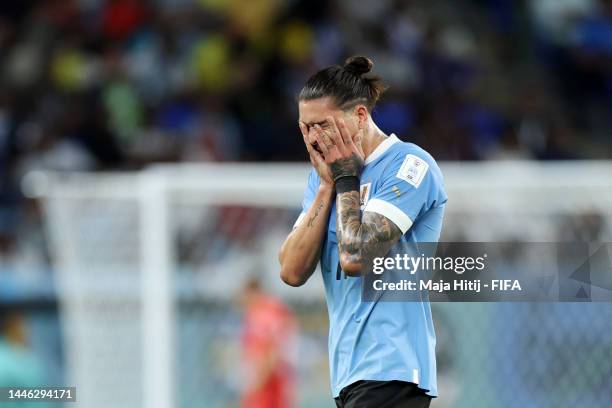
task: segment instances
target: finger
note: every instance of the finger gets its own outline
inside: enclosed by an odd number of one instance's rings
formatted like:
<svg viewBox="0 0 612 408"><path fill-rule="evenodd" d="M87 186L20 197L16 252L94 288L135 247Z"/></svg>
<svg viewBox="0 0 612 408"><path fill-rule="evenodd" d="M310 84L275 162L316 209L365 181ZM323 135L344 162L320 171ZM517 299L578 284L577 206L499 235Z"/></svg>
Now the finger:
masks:
<svg viewBox="0 0 612 408"><path fill-rule="evenodd" d="M314 150L312 146L309 142L306 136L307 135L302 134L304 143L309 154L311 154L311 151Z"/></svg>
<svg viewBox="0 0 612 408"><path fill-rule="evenodd" d="M346 147L342 139L342 137L335 118L329 116L325 119L330 123L331 131L332 136L334 145L337 146L339 152L344 156L347 152Z"/></svg>
<svg viewBox="0 0 612 408"><path fill-rule="evenodd" d="M338 150L337 149L337 148L327 132L323 131L323 129L319 126L321 125L315 125L315 130L317 135L319 136L320 140L318 143L322 144L323 146L327 151L327 153L332 153ZM325 150L324 153L326 153Z"/></svg>
<svg viewBox="0 0 612 408"><path fill-rule="evenodd" d="M303 136L306 137L308 134L308 129L304 122L300 121L298 122L299 126L299 127Z"/></svg>
<svg viewBox="0 0 612 408"><path fill-rule="evenodd" d="M321 138L326 149L323 153L324 159L326 163L330 163L343 156L343 154L340 149L333 141L329 136L328 132L324 132L319 126L318 133Z"/></svg>
<svg viewBox="0 0 612 408"><path fill-rule="evenodd" d="M303 137L304 143L308 152L308 153L311 157L316 154L319 154L309 141L305 135L303 135Z"/></svg>
<svg viewBox="0 0 612 408"><path fill-rule="evenodd" d="M332 150L334 147L334 143L329 134L329 132L323 131L323 130L320 125L316 124L314 127L321 137L321 138L328 150Z"/></svg>
<svg viewBox="0 0 612 408"><path fill-rule="evenodd" d="M318 146L322 152L324 157L326 157L329 153L329 149L328 144L325 143L322 132L320 131L320 127L317 126L319 125L315 125L315 138L317 142Z"/></svg>
<svg viewBox="0 0 612 408"><path fill-rule="evenodd" d="M361 137L363 132L360 128L351 138L351 143L356 144L360 143L362 138Z"/></svg>
<svg viewBox="0 0 612 408"><path fill-rule="evenodd" d="M310 161L313 166L316 167L321 163L324 162L323 158L319 152L311 145L305 135L303 138L307 151L308 152Z"/></svg>
<svg viewBox="0 0 612 408"><path fill-rule="evenodd" d="M326 165L325 159L324 159L323 155L314 149L313 148L313 153L311 157L316 167L318 167Z"/></svg>
<svg viewBox="0 0 612 408"><path fill-rule="evenodd" d="M352 138L352 142L353 150L357 151L360 155L361 157L365 158L365 156L361 142L363 138L363 133L364 133L363 129L360 129L359 131L354 134Z"/></svg>
<svg viewBox="0 0 612 408"><path fill-rule="evenodd" d="M356 153L363 158L365 158L361 142L361 138L362 130L358 130L350 139L350 144L349 146L350 150Z"/></svg>
<svg viewBox="0 0 612 408"><path fill-rule="evenodd" d="M342 118L338 118L338 125L342 139L345 145L350 148L353 143L353 138L345 122ZM361 131L359 130L356 132L358 133Z"/></svg>

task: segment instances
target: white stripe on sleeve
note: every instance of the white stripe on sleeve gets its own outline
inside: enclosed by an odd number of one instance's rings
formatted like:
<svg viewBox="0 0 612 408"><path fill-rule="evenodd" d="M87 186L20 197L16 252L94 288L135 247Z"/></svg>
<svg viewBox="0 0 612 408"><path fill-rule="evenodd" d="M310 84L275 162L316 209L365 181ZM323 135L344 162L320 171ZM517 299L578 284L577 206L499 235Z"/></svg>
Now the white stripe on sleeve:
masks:
<svg viewBox="0 0 612 408"><path fill-rule="evenodd" d="M377 213L386 217L399 227L403 234L409 230L413 223L409 216L407 215L400 209L394 205L380 199L370 199L363 210Z"/></svg>

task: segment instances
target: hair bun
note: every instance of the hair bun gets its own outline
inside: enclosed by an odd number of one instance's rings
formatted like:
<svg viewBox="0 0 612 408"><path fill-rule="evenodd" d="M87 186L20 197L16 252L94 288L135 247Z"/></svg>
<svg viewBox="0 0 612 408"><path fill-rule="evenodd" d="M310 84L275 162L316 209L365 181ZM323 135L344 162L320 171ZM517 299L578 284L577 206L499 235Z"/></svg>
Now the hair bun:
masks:
<svg viewBox="0 0 612 408"><path fill-rule="evenodd" d="M362 56L352 56L347 59L344 64L343 68L347 71L360 76L367 73L371 71L373 63L369 58Z"/></svg>

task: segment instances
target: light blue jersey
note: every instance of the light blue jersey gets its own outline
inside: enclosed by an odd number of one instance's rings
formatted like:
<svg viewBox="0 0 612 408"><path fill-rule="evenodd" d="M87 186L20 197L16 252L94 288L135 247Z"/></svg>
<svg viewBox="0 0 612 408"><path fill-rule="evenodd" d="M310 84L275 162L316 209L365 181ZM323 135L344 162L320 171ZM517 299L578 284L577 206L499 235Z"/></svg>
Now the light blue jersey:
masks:
<svg viewBox="0 0 612 408"><path fill-rule="evenodd" d="M335 398L343 388L359 380L391 381L397 380L415 383L432 396L437 396L435 352L435 335L429 301L405 302L379 301L361 302L362 278L345 277L340 268L336 232L336 207L335 202L331 211L327 235L321 255L321 267L325 288L330 323L329 338L329 358L332 392ZM366 159L360 182L361 186L362 211L372 211L387 217L397 225L404 234L388 255L399 253L406 243L437 242L441 232L444 209L444 204L447 200L441 172L434 159L425 151L416 145L400 141L394 134L380 144ZM302 205L304 215L313 201L320 182L319 175L312 169Z"/></svg>

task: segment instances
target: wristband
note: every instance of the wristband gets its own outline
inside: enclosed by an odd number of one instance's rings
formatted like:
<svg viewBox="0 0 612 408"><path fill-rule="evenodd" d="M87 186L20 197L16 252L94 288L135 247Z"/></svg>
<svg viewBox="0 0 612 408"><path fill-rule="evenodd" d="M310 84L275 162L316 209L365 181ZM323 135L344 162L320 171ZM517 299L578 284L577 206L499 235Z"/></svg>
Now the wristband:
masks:
<svg viewBox="0 0 612 408"><path fill-rule="evenodd" d="M339 194L352 191L359 191L359 178L355 176L345 176L339 178L335 181L335 185L336 191Z"/></svg>

